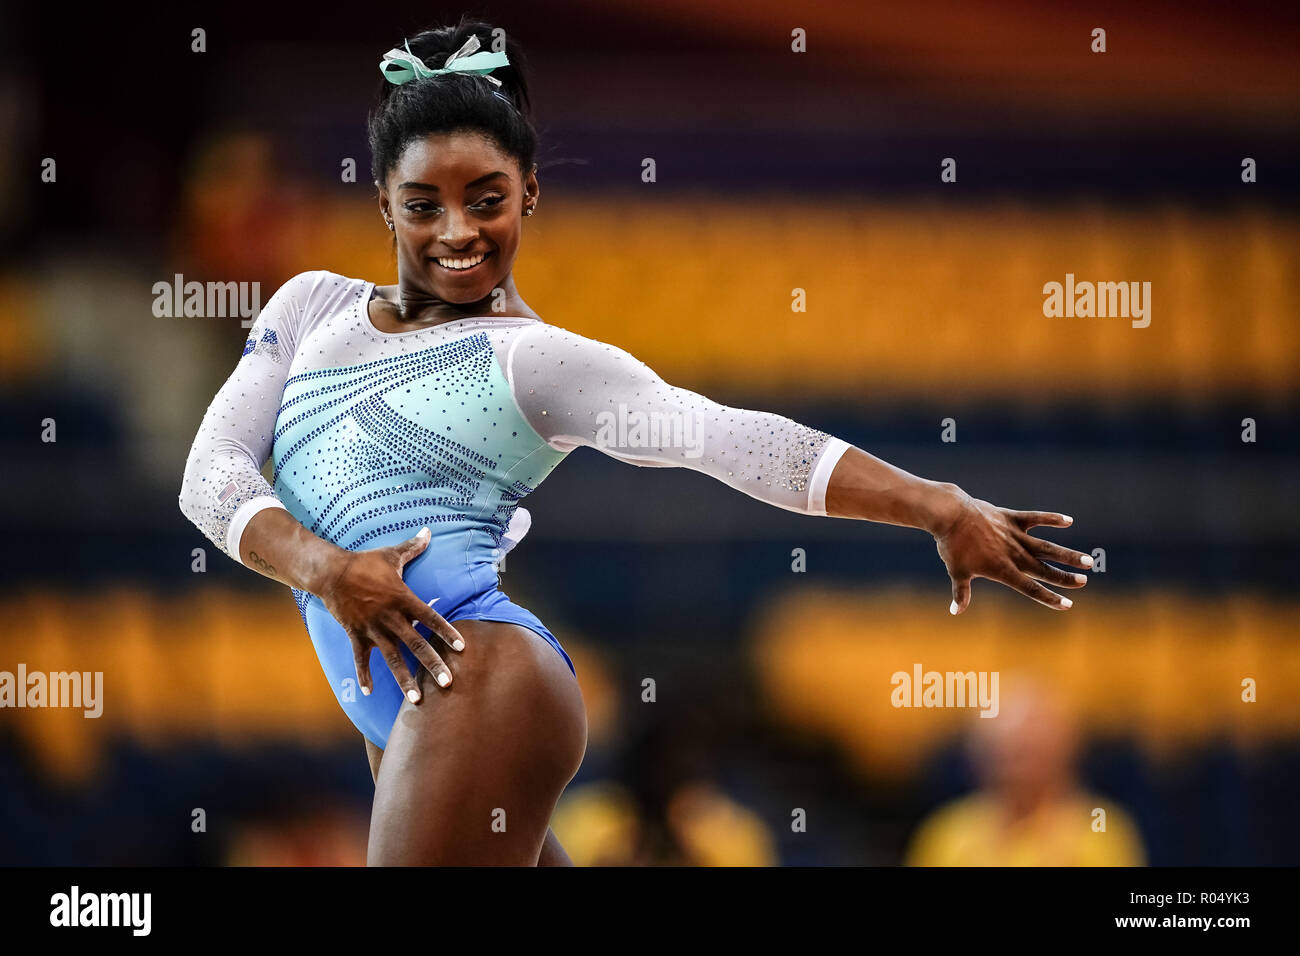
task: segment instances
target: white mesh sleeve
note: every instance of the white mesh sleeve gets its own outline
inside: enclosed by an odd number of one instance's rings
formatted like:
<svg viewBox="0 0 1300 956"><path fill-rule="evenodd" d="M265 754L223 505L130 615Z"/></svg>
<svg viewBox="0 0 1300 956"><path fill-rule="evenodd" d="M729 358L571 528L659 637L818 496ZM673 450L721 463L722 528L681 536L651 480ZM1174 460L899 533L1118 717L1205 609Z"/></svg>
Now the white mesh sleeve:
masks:
<svg viewBox="0 0 1300 956"><path fill-rule="evenodd" d="M711 476L735 489L772 505L806 514L825 515L825 494L832 470L849 443L774 413L724 406L694 392L668 384L649 367L622 349L549 325L541 324L522 330L510 344L505 370L518 406L535 430L553 447L564 452L584 445L634 465L654 467L685 467Z"/></svg>
<svg viewBox="0 0 1300 956"><path fill-rule="evenodd" d="M310 272L297 275L279 288L264 307L252 327L239 362L210 405L202 421L187 460L179 496L180 511L225 553L239 562L239 539L252 516L267 507L284 507L260 471L271 452L275 424L288 371L301 331L304 306L321 273Z"/></svg>

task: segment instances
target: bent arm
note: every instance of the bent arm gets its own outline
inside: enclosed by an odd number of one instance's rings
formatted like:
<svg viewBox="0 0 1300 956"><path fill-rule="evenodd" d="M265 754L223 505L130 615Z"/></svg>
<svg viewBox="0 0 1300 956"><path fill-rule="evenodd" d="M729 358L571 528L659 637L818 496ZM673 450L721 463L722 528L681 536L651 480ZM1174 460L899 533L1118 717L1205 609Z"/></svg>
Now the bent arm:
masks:
<svg viewBox="0 0 1300 956"><path fill-rule="evenodd" d="M180 509L223 553L267 576L306 591L321 586L323 576L336 566L338 548L307 531L294 519L260 471L271 452L281 395L302 326L303 308L318 274L304 273L286 282L270 299L251 330L239 362L206 411L188 456L179 496Z"/></svg>

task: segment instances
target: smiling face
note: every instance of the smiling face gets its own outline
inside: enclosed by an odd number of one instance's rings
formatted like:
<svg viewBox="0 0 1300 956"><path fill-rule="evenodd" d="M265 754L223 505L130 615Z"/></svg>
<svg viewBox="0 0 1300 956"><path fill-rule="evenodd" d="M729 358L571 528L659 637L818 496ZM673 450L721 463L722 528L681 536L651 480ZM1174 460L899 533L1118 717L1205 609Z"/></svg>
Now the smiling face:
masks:
<svg viewBox="0 0 1300 956"><path fill-rule="evenodd" d="M409 144L380 187L380 210L394 224L400 284L404 298L440 300L454 305L471 306L491 296L494 289L507 287L520 242L522 217L537 199L538 187L535 168L524 177L515 158L504 152L491 137L473 131L432 134Z"/></svg>

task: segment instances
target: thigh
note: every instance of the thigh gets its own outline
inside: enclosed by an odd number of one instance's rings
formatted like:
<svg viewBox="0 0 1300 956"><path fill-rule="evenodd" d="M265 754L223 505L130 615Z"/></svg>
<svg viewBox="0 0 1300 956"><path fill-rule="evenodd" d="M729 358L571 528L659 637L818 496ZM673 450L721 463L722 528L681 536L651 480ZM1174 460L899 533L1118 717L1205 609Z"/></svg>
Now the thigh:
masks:
<svg viewBox="0 0 1300 956"><path fill-rule="evenodd" d="M550 867L555 866L570 867L574 865L553 831L548 828L543 845L537 860L537 867ZM372 771L372 777L376 782L383 755L383 750L370 741L363 738L366 747L368 760Z"/></svg>
<svg viewBox="0 0 1300 956"><path fill-rule="evenodd" d="M427 673L421 673L423 700L419 705L404 703L390 732L378 770L368 858L374 865L532 865L538 861L556 802L580 764L586 745L586 716L577 682L561 656L538 634L515 624L463 620L453 622L466 639L466 651L445 656L454 678L449 689L440 689Z"/></svg>

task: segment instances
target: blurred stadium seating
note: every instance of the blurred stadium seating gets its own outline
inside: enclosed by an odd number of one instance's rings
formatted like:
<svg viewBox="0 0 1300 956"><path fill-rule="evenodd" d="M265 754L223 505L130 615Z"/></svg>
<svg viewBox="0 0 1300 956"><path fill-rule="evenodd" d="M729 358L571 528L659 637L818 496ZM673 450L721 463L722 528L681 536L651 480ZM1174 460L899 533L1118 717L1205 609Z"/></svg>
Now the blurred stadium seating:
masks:
<svg viewBox="0 0 1300 956"><path fill-rule="evenodd" d="M1054 615L981 581L970 614L950 620L944 568L921 533L780 513L694 474L633 468L581 451L529 499L534 529L509 560L502 587L547 622L574 656L592 722L588 757L554 823L576 861L597 864L897 864L923 818L976 786L961 714L891 708L889 674L913 665L1049 678L1081 716L1083 782L1130 809L1152 864L1300 863L1300 654L1296 648L1300 405L1300 185L1280 172L1300 156L1298 67L1267 19L1241 20L1209 3L1106 10L1114 47L1103 68L1087 54L1088 17L1020 2L870 9L834 2L803 12L813 53L787 54L790 21L774 4L671 2L638 12L597 4L497 3L492 12L533 54L544 145L540 214L529 221L515 278L525 298L550 322L626 348L672 381L730 404L769 409L832 432L895 463L1009 507L1068 511L1076 526L1050 537L1109 558L1068 615ZM176 12L133 35L103 83L104 107L87 111L83 83L49 72L52 12L15 10L3 103L35 90L25 111L0 112L0 170L59 156L59 184L0 206L0 455L4 469L0 668L103 670L109 701L97 721L70 711L0 711L0 817L9 825L0 863L361 863L371 785L360 739L332 699L288 593L221 556L176 509L182 462L204 407L237 358L245 332L237 319L154 318L151 285L174 275L261 283L262 301L295 272L321 268L391 283L396 271L367 181L339 182L344 157L367 166L362 124L379 54L425 10L409 3L361 30L236 3L211 13L212 54L195 61ZM1044 318L1042 285L1065 276L1151 282L1153 321ZM150 50L187 80L172 90L152 83L131 51ZM939 186L939 159L959 157L959 185ZM580 19L603 48L594 54L568 32ZM1244 155L1259 158L1260 183L1239 181ZM642 157L656 157L661 181L641 183ZM1242 678L1258 678L1258 703L1241 702ZM805 834L790 830L794 807L814 821ZM58 442L39 441L43 419L58 421ZM958 442L938 440L945 417L957 420ZM658 703L640 701L644 678L656 678ZM207 834L191 831L193 809L206 809ZM1240 441L1246 417L1257 420L1258 441ZM795 288L806 290L807 312L790 311ZM806 550L807 571L790 570L794 548Z"/></svg>

